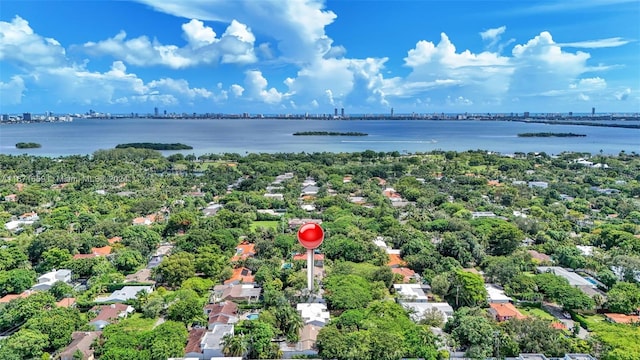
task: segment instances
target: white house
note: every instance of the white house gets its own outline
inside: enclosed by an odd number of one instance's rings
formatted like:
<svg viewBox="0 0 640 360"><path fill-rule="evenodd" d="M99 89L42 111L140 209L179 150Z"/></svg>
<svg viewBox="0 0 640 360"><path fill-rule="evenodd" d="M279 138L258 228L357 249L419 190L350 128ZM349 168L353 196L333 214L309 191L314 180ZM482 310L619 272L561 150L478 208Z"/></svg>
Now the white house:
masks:
<svg viewBox="0 0 640 360"><path fill-rule="evenodd" d="M153 291L152 286L125 286L119 290L114 291L111 295L104 297L95 298L95 302L114 302L119 303L136 298L138 292L143 291L150 293Z"/></svg>
<svg viewBox="0 0 640 360"><path fill-rule="evenodd" d="M441 313L444 321L448 321L449 319L453 317L454 311L452 307L448 303L432 302L429 303L425 302L407 302L401 304L404 308L410 312L410 316L413 321L417 322L424 318L425 314L430 311L436 310Z"/></svg>
<svg viewBox="0 0 640 360"><path fill-rule="evenodd" d="M330 316L326 304L318 303L297 303L297 311L300 313L305 325L313 325L322 327L329 322Z"/></svg>
<svg viewBox="0 0 640 360"><path fill-rule="evenodd" d="M213 357L223 357L222 347L221 343L224 336L228 334L233 335L234 333L234 325L230 325L216 324L212 331L207 331L204 335L201 340L200 346L204 359L209 359Z"/></svg>
<svg viewBox="0 0 640 360"><path fill-rule="evenodd" d="M61 281L65 283L71 283L71 270L65 269L55 270L55 269L51 271L42 275L38 279L38 283L33 286L30 290L45 291L49 290L56 282Z"/></svg>
<svg viewBox="0 0 640 360"><path fill-rule="evenodd" d="M510 303L513 299L509 297L505 294L504 290L500 288L493 284L485 284L485 289L487 290L488 298L489 303Z"/></svg>
<svg viewBox="0 0 640 360"><path fill-rule="evenodd" d="M407 302L416 303L426 303L428 300L428 298L424 291L422 284L394 284L394 287L398 296L398 301L401 303Z"/></svg>

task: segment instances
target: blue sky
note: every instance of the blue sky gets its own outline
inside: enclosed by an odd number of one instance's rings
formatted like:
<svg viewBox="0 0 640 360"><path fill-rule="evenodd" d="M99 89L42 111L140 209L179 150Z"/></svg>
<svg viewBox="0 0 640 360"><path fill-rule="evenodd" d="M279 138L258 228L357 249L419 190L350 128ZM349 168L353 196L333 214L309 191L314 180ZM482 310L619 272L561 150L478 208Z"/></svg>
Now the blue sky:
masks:
<svg viewBox="0 0 640 360"><path fill-rule="evenodd" d="M253 0L19 1L3 0L0 9L0 113L34 112L81 113L91 110L115 113L151 113L154 107L170 112L255 113L332 113L334 108L345 108L346 114L377 113L429 113L590 112L593 106L599 112L640 112L640 0L527 1L349 0L324 1L308 0Z"/></svg>

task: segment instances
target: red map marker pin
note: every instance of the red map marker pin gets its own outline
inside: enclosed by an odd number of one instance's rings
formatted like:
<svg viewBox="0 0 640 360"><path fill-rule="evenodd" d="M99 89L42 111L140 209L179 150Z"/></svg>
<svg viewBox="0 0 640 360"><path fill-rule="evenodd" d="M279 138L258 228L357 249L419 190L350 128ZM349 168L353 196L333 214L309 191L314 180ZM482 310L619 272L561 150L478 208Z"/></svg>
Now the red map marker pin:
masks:
<svg viewBox="0 0 640 360"><path fill-rule="evenodd" d="M297 236L298 240L301 245L307 249L311 250L315 249L319 247L323 241L324 237L324 231L318 224L314 223L305 223L299 228Z"/></svg>

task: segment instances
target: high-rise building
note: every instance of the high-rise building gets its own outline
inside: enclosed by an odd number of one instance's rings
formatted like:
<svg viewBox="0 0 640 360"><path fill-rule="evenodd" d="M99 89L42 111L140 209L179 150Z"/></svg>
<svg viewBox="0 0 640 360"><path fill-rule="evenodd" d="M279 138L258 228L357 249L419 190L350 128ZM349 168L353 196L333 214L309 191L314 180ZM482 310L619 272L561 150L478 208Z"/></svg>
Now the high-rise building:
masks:
<svg viewBox="0 0 640 360"><path fill-rule="evenodd" d="M594 116L595 114L595 107L592 107L591 115Z"/></svg>
<svg viewBox="0 0 640 360"><path fill-rule="evenodd" d="M526 112L524 112L524 118L529 118L530 114L528 111Z"/></svg>
<svg viewBox="0 0 640 360"><path fill-rule="evenodd" d="M334 108L334 116L337 117L338 115L338 108Z"/></svg>
<svg viewBox="0 0 640 360"><path fill-rule="evenodd" d="M394 108L391 108L390 115L392 118L394 115Z"/></svg>
<svg viewBox="0 0 640 360"><path fill-rule="evenodd" d="M157 117L158 117L159 113L159 111L157 107L154 107L154 116Z"/></svg>
<svg viewBox="0 0 640 360"><path fill-rule="evenodd" d="M344 108L341 108L341 117L344 118L345 117L345 113Z"/></svg>
<svg viewBox="0 0 640 360"><path fill-rule="evenodd" d="M23 121L32 121L32 114L27 112L28 113L23 113Z"/></svg>

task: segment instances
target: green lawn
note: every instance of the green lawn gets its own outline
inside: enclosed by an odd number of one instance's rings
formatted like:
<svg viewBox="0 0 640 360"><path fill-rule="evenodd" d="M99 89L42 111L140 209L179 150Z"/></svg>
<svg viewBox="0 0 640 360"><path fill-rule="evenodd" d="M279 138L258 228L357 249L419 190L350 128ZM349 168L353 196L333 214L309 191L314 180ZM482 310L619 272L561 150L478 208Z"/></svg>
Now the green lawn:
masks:
<svg viewBox="0 0 640 360"><path fill-rule="evenodd" d="M119 324L123 326L123 330L128 331L145 331L152 330L156 319L142 318L142 314L136 313L127 318L120 321Z"/></svg>
<svg viewBox="0 0 640 360"><path fill-rule="evenodd" d="M272 228L275 230L277 230L279 222L277 221L255 221L250 225L251 230L255 230L260 227L268 228Z"/></svg>
<svg viewBox="0 0 640 360"><path fill-rule="evenodd" d="M555 321L556 319L554 316L541 309L533 307L522 307L524 308L519 308L520 311L523 315L532 316L548 320Z"/></svg>

